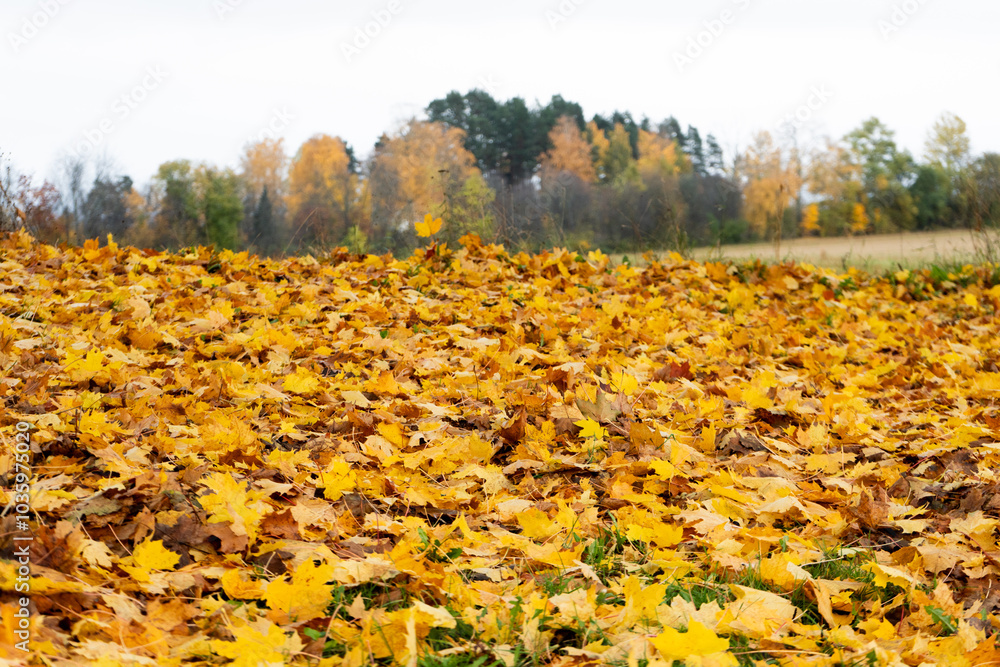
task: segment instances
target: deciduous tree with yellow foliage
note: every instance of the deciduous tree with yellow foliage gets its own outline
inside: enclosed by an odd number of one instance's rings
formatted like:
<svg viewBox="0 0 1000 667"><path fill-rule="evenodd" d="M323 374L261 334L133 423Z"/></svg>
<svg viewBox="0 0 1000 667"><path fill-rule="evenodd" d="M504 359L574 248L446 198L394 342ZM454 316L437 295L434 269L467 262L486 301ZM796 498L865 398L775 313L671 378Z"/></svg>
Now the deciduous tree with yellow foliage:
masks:
<svg viewBox="0 0 1000 667"><path fill-rule="evenodd" d="M551 182L564 173L570 173L584 183L591 183L597 180L597 174L592 157L592 148L584 138L577 124L571 117L562 116L548 135L553 147L540 157L540 173L543 183Z"/></svg>
<svg viewBox="0 0 1000 667"><path fill-rule="evenodd" d="M350 150L342 138L321 134L311 138L302 145L292 162L289 177L287 203L292 231L294 240L329 245L339 242L352 226L360 223L362 211L359 205L358 179Z"/></svg>
<svg viewBox="0 0 1000 667"><path fill-rule="evenodd" d="M645 178L650 175L662 177L676 177L683 171L684 159L675 142L668 138L656 133L640 129L638 141L638 154L637 166L641 175Z"/></svg>
<svg viewBox="0 0 1000 667"><path fill-rule="evenodd" d="M474 183L469 185L470 178L482 180L473 155L464 146L464 132L441 123L421 121L413 119L391 136L383 135L377 146L370 168L370 182L372 217L381 227L372 232L377 235L390 237L404 228L408 229L428 212L445 219L441 238L446 241L456 240L472 222L462 213L466 211L483 211L474 200L493 195Z"/></svg>
<svg viewBox="0 0 1000 667"><path fill-rule="evenodd" d="M819 231L820 210L817 203L811 203L804 208L801 223L801 229L804 235L810 235Z"/></svg>
<svg viewBox="0 0 1000 667"><path fill-rule="evenodd" d="M285 182L289 159L285 151L283 139L265 139L246 145L240 159L240 175L248 195L255 202L259 200L266 187L271 198L283 198L285 194Z"/></svg>
<svg viewBox="0 0 1000 667"><path fill-rule="evenodd" d="M802 184L798 166L799 157L796 150L785 151L777 145L769 132L764 131L757 134L740 161L740 170L745 180L745 216L758 233L771 236L775 242L776 254L780 255L780 248L784 215L792 199L797 196Z"/></svg>

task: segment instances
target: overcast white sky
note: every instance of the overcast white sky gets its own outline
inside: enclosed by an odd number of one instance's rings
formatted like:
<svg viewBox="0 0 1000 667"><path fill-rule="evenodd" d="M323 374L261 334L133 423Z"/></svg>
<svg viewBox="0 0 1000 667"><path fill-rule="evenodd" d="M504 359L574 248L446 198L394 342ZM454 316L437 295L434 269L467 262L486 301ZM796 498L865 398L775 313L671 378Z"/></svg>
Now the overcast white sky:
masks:
<svg viewBox="0 0 1000 667"><path fill-rule="evenodd" d="M897 141L920 157L928 128L943 111L955 112L967 122L974 152L1000 151L1000 95L998 91L1000 3L995 0L559 0L484 2L449 0L168 0L1 0L0 5L0 148L18 168L40 178L56 176L59 157L75 150L111 157L118 170L145 184L163 161L181 158L235 166L242 146L270 125L279 128L290 154L313 133L342 136L361 158L368 155L376 139L451 90L488 89L498 100L518 96L545 104L554 93L581 104L587 117L620 109L658 121L669 115L717 136L727 153L812 100L802 137L841 136L874 114L897 132ZM349 59L343 49L379 13L387 24ZM677 58L698 38L705 46L681 67Z"/></svg>

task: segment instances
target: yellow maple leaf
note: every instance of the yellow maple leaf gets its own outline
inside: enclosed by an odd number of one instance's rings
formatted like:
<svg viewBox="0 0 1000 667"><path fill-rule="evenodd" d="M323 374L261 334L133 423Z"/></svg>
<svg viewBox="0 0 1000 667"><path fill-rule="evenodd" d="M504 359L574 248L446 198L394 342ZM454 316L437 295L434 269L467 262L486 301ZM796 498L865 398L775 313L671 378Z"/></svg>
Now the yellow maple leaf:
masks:
<svg viewBox="0 0 1000 667"><path fill-rule="evenodd" d="M376 378L369 378L365 384L365 390L383 396L394 396L401 392L400 387L392 373L388 371L384 371Z"/></svg>
<svg viewBox="0 0 1000 667"><path fill-rule="evenodd" d="M259 526L267 507L260 499L265 492L255 491L249 492L229 474L220 472L207 476L202 483L215 493L202 495L199 499L202 506L209 515L206 523L218 523L229 522L235 535L247 535L250 540L256 539Z"/></svg>
<svg viewBox="0 0 1000 667"><path fill-rule="evenodd" d="M864 632L868 635L883 640L890 640L896 636L895 626L887 621L883 618L876 618L872 617L864 620L858 623L858 629Z"/></svg>
<svg viewBox="0 0 1000 667"><path fill-rule="evenodd" d="M657 523L653 528L652 542L657 546L661 548L665 548L675 546L683 541L683 528L669 524Z"/></svg>
<svg viewBox="0 0 1000 667"><path fill-rule="evenodd" d="M260 599L263 595L264 591L259 582L243 578L243 572L236 568L229 568L221 578L221 583L226 594L230 598L235 600L256 599Z"/></svg>
<svg viewBox="0 0 1000 667"><path fill-rule="evenodd" d="M601 426L598 422L590 418L582 420L573 423L581 428L579 435L583 438L587 438L592 437L598 439L603 439L607 437L607 430Z"/></svg>
<svg viewBox="0 0 1000 667"><path fill-rule="evenodd" d="M180 560L180 555L164 547L162 540L152 540L148 539L135 546L132 557L136 565L147 570L173 570Z"/></svg>
<svg viewBox="0 0 1000 667"><path fill-rule="evenodd" d="M347 461L340 456L332 460L325 470L321 471L318 486L324 488L324 495L327 499L334 500L340 499L344 492L351 491L357 486L357 476Z"/></svg>
<svg viewBox="0 0 1000 667"><path fill-rule="evenodd" d="M274 623L285 623L290 620L301 622L322 616L330 601L333 585L324 583L333 579L334 567L328 564L317 565L311 560L307 560L297 568L290 581L280 580L270 582L264 593L264 599L268 607L272 610L268 616Z"/></svg>
<svg viewBox="0 0 1000 667"><path fill-rule="evenodd" d="M68 351L64 365L64 368L69 378L75 382L86 382L92 379L101 371L105 361L105 355L99 350L94 349L84 354L76 354L73 350Z"/></svg>
<svg viewBox="0 0 1000 667"><path fill-rule="evenodd" d="M665 660L684 660L696 656L704 656L729 650L729 640L719 637L700 622L691 620L686 633L682 633L672 628L665 628L663 632L649 640ZM734 657L731 664L738 664Z"/></svg>
<svg viewBox="0 0 1000 667"><path fill-rule="evenodd" d="M638 380L633 376L622 371L621 375L615 377L617 388L623 394L630 396L636 392L638 388Z"/></svg>
<svg viewBox="0 0 1000 667"><path fill-rule="evenodd" d="M377 430L384 438L397 447L403 447L403 434L401 426L397 423L383 422L377 425Z"/></svg>
<svg viewBox="0 0 1000 667"><path fill-rule="evenodd" d="M306 369L299 367L295 372L285 377L283 385L284 390L295 393L304 395L312 393L319 387L319 381L317 377Z"/></svg>
<svg viewBox="0 0 1000 667"><path fill-rule="evenodd" d="M517 521L521 526L523 535L530 538L544 540L558 533L561 529L558 523L551 519L543 512L535 507L517 515Z"/></svg>
<svg viewBox="0 0 1000 667"><path fill-rule="evenodd" d="M898 568L873 562L869 562L862 566L862 569L869 571L875 576L873 582L877 587L884 588L891 583L908 590L920 582L911 575Z"/></svg>
<svg viewBox="0 0 1000 667"><path fill-rule="evenodd" d="M730 583L730 588L737 599L726 607L719 620L719 627L756 637L768 636L775 632L786 633L794 618L797 610L788 600L776 594Z"/></svg>
<svg viewBox="0 0 1000 667"><path fill-rule="evenodd" d="M113 559L114 555L105 543L94 540L84 539L80 552L80 557L86 562L106 568L111 568L113 565Z"/></svg>
<svg viewBox="0 0 1000 667"><path fill-rule="evenodd" d="M413 607L391 611L381 615L377 623L365 623L362 640L373 657L394 657L393 664L408 665L416 665L421 649L420 642L434 627L453 628L457 626L454 618L445 608L435 608L416 600Z"/></svg>
<svg viewBox="0 0 1000 667"><path fill-rule="evenodd" d="M302 644L295 632L288 634L280 627L262 618L252 624L231 628L235 641L211 640L211 649L220 656L233 659L230 665L234 667L255 667L260 665L285 664L288 654L301 650Z"/></svg>
<svg viewBox="0 0 1000 667"><path fill-rule="evenodd" d="M441 228L443 221L440 217L433 219L431 214L427 214L423 222L419 222L415 223L415 227L418 237L422 237L427 238L438 232Z"/></svg>
<svg viewBox="0 0 1000 667"><path fill-rule="evenodd" d="M772 584L781 590L789 592L793 590L803 582L812 578L807 571L800 567L791 560L787 554L773 554L760 561L759 565L761 577L765 582Z"/></svg>
<svg viewBox="0 0 1000 667"><path fill-rule="evenodd" d="M657 607L663 603L667 588L667 584L652 584L644 585L636 575L630 575L625 579L623 587L627 605L624 611L626 624L634 623L640 620L657 618Z"/></svg>

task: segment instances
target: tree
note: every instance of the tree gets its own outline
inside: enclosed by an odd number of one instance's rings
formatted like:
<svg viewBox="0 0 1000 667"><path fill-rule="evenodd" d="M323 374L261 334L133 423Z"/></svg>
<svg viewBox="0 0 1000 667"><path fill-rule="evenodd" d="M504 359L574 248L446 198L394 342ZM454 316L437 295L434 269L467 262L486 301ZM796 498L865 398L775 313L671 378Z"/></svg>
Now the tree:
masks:
<svg viewBox="0 0 1000 667"><path fill-rule="evenodd" d="M103 242L108 233L121 239L131 227L134 221L130 204L130 197L133 192L132 181L127 175L116 180L105 176L99 176L95 181L83 205L82 212L82 234L85 239L97 238Z"/></svg>
<svg viewBox="0 0 1000 667"><path fill-rule="evenodd" d="M914 163L909 153L898 149L894 140L894 132L873 116L845 137L850 161L860 169L865 192L867 198L866 207L877 231L888 231L892 229L912 229L915 218L915 208L908 187L914 179Z"/></svg>
<svg viewBox="0 0 1000 667"><path fill-rule="evenodd" d="M456 91L450 92L445 98L432 101L426 109L430 122L437 122L461 130L464 134L463 146L473 154L482 173L500 173L502 148L498 139L498 119L502 112L498 103L489 93L476 89L464 95Z"/></svg>
<svg viewBox="0 0 1000 667"><path fill-rule="evenodd" d="M608 117L604 117L597 115L593 116L593 121L597 127L605 132L609 137L614 132L616 125L621 125L627 135L631 153L633 158L637 156L639 131L641 129L650 130L649 121L644 119L641 123L636 123L630 112L621 112L616 110Z"/></svg>
<svg viewBox="0 0 1000 667"><path fill-rule="evenodd" d="M79 234L82 217L82 208L87 195L85 184L86 163L82 157L67 155L60 160L59 167L60 175L58 180L63 212L67 218L68 228L71 235Z"/></svg>
<svg viewBox="0 0 1000 667"><path fill-rule="evenodd" d="M748 240L749 224L744 220L740 219L743 201L741 185L732 179L714 175L702 176L688 170L682 173L679 179L679 185L684 205L683 213L685 236L692 241L704 243L734 243Z"/></svg>
<svg viewBox="0 0 1000 667"><path fill-rule="evenodd" d="M966 132L966 124L960 117L951 113L943 113L930 129L925 144L925 154L930 167L934 168L944 176L947 199L946 205L960 218L962 210L968 210L963 183L966 179L971 160L969 138ZM927 188L931 184L929 172L923 168L918 174L924 177L919 189L925 198L923 205L918 204L918 224L925 224L927 214ZM934 216L942 219L949 213L941 208ZM935 179L935 183L939 185L940 179ZM940 207L935 198L935 207Z"/></svg>
<svg viewBox="0 0 1000 667"><path fill-rule="evenodd" d="M445 218L445 223L457 224L454 219L449 222L448 205L449 199L458 197L470 177L480 176L474 155L464 147L464 134L461 130L441 123L420 121L413 119L391 136L382 135L371 162L369 181L373 221L378 220L380 229L373 229L370 237L374 242L399 245L394 239L404 227L409 234L413 222L420 220L428 213Z"/></svg>
<svg viewBox="0 0 1000 667"><path fill-rule="evenodd" d="M548 239L561 245L568 245L567 233L575 232L582 212L582 206L588 196L589 186L597 180L597 173L592 156L593 147L585 138L575 120L569 116L563 116L549 134L549 142L553 147L539 159L541 183L538 199L541 224Z"/></svg>
<svg viewBox="0 0 1000 667"><path fill-rule="evenodd" d="M705 167L706 173L719 176L724 175L725 169L724 152L713 135L709 134L706 138L707 153L705 157Z"/></svg>
<svg viewBox="0 0 1000 667"><path fill-rule="evenodd" d="M358 178L350 149L341 138L322 134L308 139L300 148L291 165L289 176L287 203L291 227L296 238L308 243L327 245L339 242L351 226L357 223L362 211L357 206L359 197L358 188Z"/></svg>
<svg viewBox="0 0 1000 667"><path fill-rule="evenodd" d="M860 204L863 212L865 196L861 175L861 166L852 162L845 146L827 139L825 147L814 151L811 156L806 174L808 189L812 195L819 198L818 204L819 210L818 229L821 235L832 236L850 233L855 216L854 212L856 204Z"/></svg>
<svg viewBox="0 0 1000 667"><path fill-rule="evenodd" d="M442 236L445 241L453 244L460 238L469 233L478 235L481 239L490 240L494 232L495 222L491 206L496 196L478 171L466 178L458 192L449 197L444 215L445 225Z"/></svg>
<svg viewBox="0 0 1000 667"><path fill-rule="evenodd" d="M966 123L959 117L952 113L943 113L932 127L925 142L925 156L929 162L940 167L949 178L957 184L958 175L968 164L970 160L970 141L966 133Z"/></svg>
<svg viewBox="0 0 1000 667"><path fill-rule="evenodd" d="M0 233L12 232L23 226L24 213L18 205L14 197L14 189L17 179L12 166L6 159L4 154L0 153Z"/></svg>
<svg viewBox="0 0 1000 667"><path fill-rule="evenodd" d="M757 232L763 235L770 233L775 243L776 255L780 256L780 246L784 224L785 212L802 185L798 173L798 154L794 151L786 152L776 145L770 133L765 131L757 134L741 160L741 172L745 179L744 197L746 218Z"/></svg>
<svg viewBox="0 0 1000 667"><path fill-rule="evenodd" d="M23 215L22 221L25 228L37 240L49 243L68 240L69 232L68 216L59 214L61 200L60 193L52 183L45 181L40 186L34 186L28 176L23 175L19 178L15 198L19 210Z"/></svg>
<svg viewBox="0 0 1000 667"><path fill-rule="evenodd" d="M594 182L597 178L591 155L591 148L585 140L575 120L569 116L562 116L549 133L548 140L552 147L539 159L543 184L552 181L566 172L586 183Z"/></svg>
<svg viewBox="0 0 1000 667"><path fill-rule="evenodd" d="M820 230L819 219L820 221L820 211L818 203L811 203L804 208L801 223L801 228L804 234L812 234Z"/></svg>
<svg viewBox="0 0 1000 667"><path fill-rule="evenodd" d="M1000 224L1000 153L986 153L971 164L962 182L962 187L967 217L973 228L978 231L990 228L996 229ZM998 258L995 253L991 260L996 262Z"/></svg>
<svg viewBox="0 0 1000 667"><path fill-rule="evenodd" d="M936 163L917 166L916 177L909 190L916 209L915 219L917 229L928 229L947 225L950 217L951 182L947 173L943 167Z"/></svg>
<svg viewBox="0 0 1000 667"><path fill-rule="evenodd" d="M232 169L220 169L206 164L192 165L189 161L180 160L161 164L154 179L150 192L151 226L137 237L154 245L173 247L207 244L213 244L219 248L236 249L240 247L239 227L245 215L241 195L240 179ZM141 204L133 196L130 200L131 211Z"/></svg>
<svg viewBox="0 0 1000 667"><path fill-rule="evenodd" d="M207 166L201 166L196 173L196 180L200 196L199 209L208 241L218 247L235 250L239 247L239 227L244 215L243 205L240 196L240 185L237 175L230 169L221 170Z"/></svg>
<svg viewBox="0 0 1000 667"><path fill-rule="evenodd" d="M161 164L153 181L152 193L154 216L152 236L155 245L175 247L192 245L204 242L201 227L197 193L195 187L195 172L190 162L186 160L177 160Z"/></svg>
<svg viewBox="0 0 1000 667"><path fill-rule="evenodd" d="M584 135L591 148L591 159L595 167L598 178L603 181L606 177L604 163L610 144L605 131L598 127L596 122L592 120L586 126Z"/></svg>
<svg viewBox="0 0 1000 667"><path fill-rule="evenodd" d="M689 124L686 136L684 138L683 149L689 158L693 169L695 173L702 175L706 174L706 160L704 150L704 146L699 131L694 127Z"/></svg>
<svg viewBox="0 0 1000 667"><path fill-rule="evenodd" d="M551 139L551 131L565 118L570 118L579 132L585 127L584 117L582 108L578 103L566 101L560 95L554 95L546 106L540 109L538 113L538 120L539 130L544 130ZM551 145L546 145L545 150L551 149Z"/></svg>
<svg viewBox="0 0 1000 667"><path fill-rule="evenodd" d="M265 185L257 202L251 214L248 218L249 223L247 233L249 245L260 254L269 255L279 251L282 240L282 227L277 223L274 208L268 187Z"/></svg>
<svg viewBox="0 0 1000 667"><path fill-rule="evenodd" d="M640 173L645 178L649 175L654 175L662 177L675 177L682 172L683 158L673 140L646 130L640 130L638 141L638 154L637 166Z"/></svg>
<svg viewBox="0 0 1000 667"><path fill-rule="evenodd" d="M652 217L648 230L643 230L648 240L660 246L681 250L688 244L689 236L683 227L685 209L679 179L684 161L674 141L645 129L640 129L638 140L638 156L636 168L641 178L643 194L648 197L647 204Z"/></svg>
<svg viewBox="0 0 1000 667"><path fill-rule="evenodd" d="M272 254L279 250L284 241L285 217L286 178L288 162L282 139L265 139L246 146L240 160L240 176L242 183L246 227L243 232L247 244L257 252L263 254Z"/></svg>
<svg viewBox="0 0 1000 667"><path fill-rule="evenodd" d="M500 176L508 187L533 177L539 155L548 149L547 136L560 115L571 115L582 125L582 108L555 95L547 107L530 109L522 98L513 98L501 104L484 91L474 90L463 96L455 90L442 99L432 101L427 108L429 121L443 123L464 133L463 145L474 157L479 168L483 174Z"/></svg>
<svg viewBox="0 0 1000 667"><path fill-rule="evenodd" d="M536 114L529 110L523 99L513 98L502 105L498 119L497 139L501 148L499 168L508 185L531 178L537 165L537 160L544 148L548 129L540 128Z"/></svg>
<svg viewBox="0 0 1000 667"><path fill-rule="evenodd" d="M285 195L285 182L288 159L283 146L283 139L265 139L246 145L240 160L240 176L250 202L255 206L266 188L272 199L283 199Z"/></svg>
<svg viewBox="0 0 1000 667"><path fill-rule="evenodd" d="M661 136L669 139L680 146L684 141L684 134L678 121L672 116L658 124L657 133Z"/></svg>
<svg viewBox="0 0 1000 667"><path fill-rule="evenodd" d="M39 186L33 186L31 176L17 173L6 159L4 155L0 153L0 232L9 232L23 227L39 241L52 242L67 239L69 232L67 216L59 214L61 198L57 188L46 180Z"/></svg>
<svg viewBox="0 0 1000 667"><path fill-rule="evenodd" d="M633 157L631 141L628 132L623 124L617 123L608 139L608 146L601 162L606 181L615 184L621 184L625 182L636 182L638 178L638 172L635 159Z"/></svg>

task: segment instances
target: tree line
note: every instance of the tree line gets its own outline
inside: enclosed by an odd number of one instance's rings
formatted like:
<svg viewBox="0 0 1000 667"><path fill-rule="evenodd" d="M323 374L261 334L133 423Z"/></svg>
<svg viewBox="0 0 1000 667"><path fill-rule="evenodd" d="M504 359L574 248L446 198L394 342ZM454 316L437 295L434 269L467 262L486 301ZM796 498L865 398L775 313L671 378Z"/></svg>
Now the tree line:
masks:
<svg viewBox="0 0 1000 667"><path fill-rule="evenodd" d="M271 255L347 246L351 251L405 254L418 244L412 224L428 214L445 219L440 238L453 243L466 232L513 247L531 250L555 245L623 252L814 235L829 236L956 227L982 228L1000 222L1000 154L972 155L964 121L946 113L929 129L922 161L896 145L893 131L875 117L866 120L845 136L808 150L799 147L794 126L757 133L746 150L727 158L716 139L671 117L657 123L622 112L586 118L580 105L557 96L532 108L520 97L501 102L480 89L463 94L455 91L427 105L425 119L413 119L394 131L382 135L364 160L340 137L317 133L289 156L282 139L268 138L245 145L236 170L180 159L162 164L147 185L138 188L130 177L73 157L62 162L58 182L37 184L8 164L0 166L0 230L26 226L39 240L76 242L108 235L141 247L178 248L201 244Z"/></svg>

